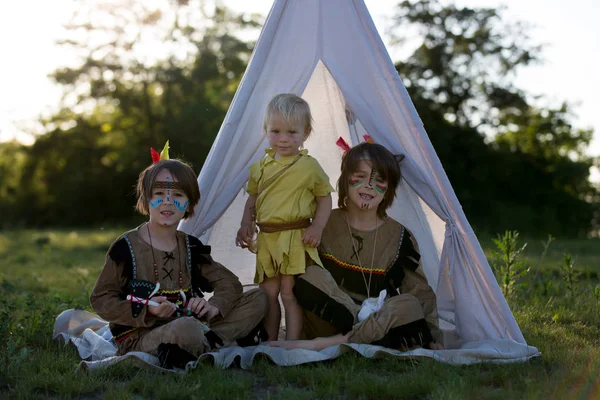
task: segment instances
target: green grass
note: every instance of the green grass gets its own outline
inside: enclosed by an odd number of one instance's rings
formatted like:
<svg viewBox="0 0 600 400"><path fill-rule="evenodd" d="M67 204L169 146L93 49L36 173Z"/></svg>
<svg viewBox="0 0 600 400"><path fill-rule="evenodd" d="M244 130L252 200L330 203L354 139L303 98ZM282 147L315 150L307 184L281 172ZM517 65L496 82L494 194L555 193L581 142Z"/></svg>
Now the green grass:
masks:
<svg viewBox="0 0 600 400"><path fill-rule="evenodd" d="M405 359L387 358L370 360L351 353L329 362L291 367L279 367L262 358L249 370L233 369L221 370L205 364L185 375L167 374L141 369L124 363L96 372L77 371L79 356L73 347L51 340L54 318L63 310L75 307L89 309L89 293L102 266L108 245L125 229L82 231L11 231L0 235L0 398L152 399L157 398L250 399L266 398L273 399L511 399L516 398L549 399L600 399L600 304L594 295L600 267L600 240L559 240L551 244L543 262L540 258L543 248L539 240L530 240L523 258L532 266L529 275L516 285L509 303L528 343L539 348L543 356L525 363L505 365L482 365L454 367L426 359ZM564 252L573 253L580 276L573 297L567 293L559 271ZM491 256L491 240L483 239L486 256Z"/></svg>

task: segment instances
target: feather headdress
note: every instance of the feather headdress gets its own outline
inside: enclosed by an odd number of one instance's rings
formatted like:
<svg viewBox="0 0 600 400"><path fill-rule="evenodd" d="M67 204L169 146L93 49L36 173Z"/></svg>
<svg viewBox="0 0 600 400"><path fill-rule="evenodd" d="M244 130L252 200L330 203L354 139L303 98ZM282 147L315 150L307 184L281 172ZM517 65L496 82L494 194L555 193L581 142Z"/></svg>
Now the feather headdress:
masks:
<svg viewBox="0 0 600 400"><path fill-rule="evenodd" d="M168 160L169 158L169 141L167 140L160 154L153 148L151 146L150 149L152 160L154 164L159 162L161 160Z"/></svg>

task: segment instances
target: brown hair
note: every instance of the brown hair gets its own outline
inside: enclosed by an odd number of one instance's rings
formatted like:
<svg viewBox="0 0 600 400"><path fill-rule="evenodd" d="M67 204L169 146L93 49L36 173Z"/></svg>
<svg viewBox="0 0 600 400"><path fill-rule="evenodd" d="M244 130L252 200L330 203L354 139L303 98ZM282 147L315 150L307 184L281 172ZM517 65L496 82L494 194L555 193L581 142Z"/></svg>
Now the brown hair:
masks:
<svg viewBox="0 0 600 400"><path fill-rule="evenodd" d="M279 113L287 123L293 123L302 122L307 130L309 135L312 130L312 117L309 105L305 100L295 94L287 93L283 93L275 96L269 103L266 110L264 118L263 129L266 129L268 121L274 113Z"/></svg>
<svg viewBox="0 0 600 400"><path fill-rule="evenodd" d="M343 157L341 167L341 174L337 183L337 188L339 196L338 201L338 207L341 209L346 209L345 203L348 193L348 181L351 175L357 171L359 161L363 160L367 160L371 162L373 168L383 179L387 181L388 187L383 200L379 205L377 211L377 215L381 218L386 217L386 211L391 205L396 195L396 190L401 178L401 173L398 160L392 153L383 146L379 144L375 144L364 142L350 149Z"/></svg>
<svg viewBox="0 0 600 400"><path fill-rule="evenodd" d="M137 198L136 210L143 215L149 215L149 202L152 197L152 187L156 180L156 178L162 169L167 169L179 183L181 186L181 190L187 195L189 202L189 211L185 212L184 219L193 215L195 207L200 199L200 194L197 181L197 177L194 171L188 164L176 159L162 160L149 166L140 173L137 183Z"/></svg>

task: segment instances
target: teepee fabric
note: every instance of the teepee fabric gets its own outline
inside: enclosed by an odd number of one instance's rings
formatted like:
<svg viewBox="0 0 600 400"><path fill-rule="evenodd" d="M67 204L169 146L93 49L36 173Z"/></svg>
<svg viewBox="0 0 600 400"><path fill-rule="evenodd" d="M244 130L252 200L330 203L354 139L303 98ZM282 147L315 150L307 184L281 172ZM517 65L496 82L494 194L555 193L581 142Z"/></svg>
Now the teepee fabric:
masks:
<svg viewBox="0 0 600 400"><path fill-rule="evenodd" d="M339 175L342 151L334 144L340 135L353 145L362 141L362 135L368 132L376 142L407 157L401 163L403 178L389 214L407 227L417 237L422 257L422 271L436 293L441 327L445 333L447 347L459 349L466 343L497 340L505 347L507 340L527 350L526 354L537 355L537 349L527 346L516 322L504 298L474 233L467 220L405 88L402 83L362 0L275 0L247 69L198 179L202 197L193 217L181 224L180 229L198 237L213 246L213 256L237 274L244 283L251 283L254 271L254 255L235 246L235 236L241 221L249 165L262 157L267 144L263 129L264 111L269 100L278 93L297 93L309 103L315 121L313 133L305 144L310 154L318 159L334 185Z"/></svg>

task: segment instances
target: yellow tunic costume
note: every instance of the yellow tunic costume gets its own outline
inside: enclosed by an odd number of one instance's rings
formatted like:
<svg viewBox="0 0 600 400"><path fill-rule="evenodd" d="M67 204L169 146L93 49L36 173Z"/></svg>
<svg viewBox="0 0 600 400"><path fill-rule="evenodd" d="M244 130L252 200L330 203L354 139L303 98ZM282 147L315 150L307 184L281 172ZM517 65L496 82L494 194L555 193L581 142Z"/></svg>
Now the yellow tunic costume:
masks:
<svg viewBox="0 0 600 400"><path fill-rule="evenodd" d="M296 159L297 155L275 159L275 152L271 149L265 149L266 156L249 167L250 175L247 192L252 195L257 195L256 206L256 219L258 223L287 223L314 217L317 205L315 197L327 196L334 190L329 183L329 179L317 161L304 150L299 153L300 158L290 167L263 189L262 185ZM303 228L270 233L260 232L258 236L257 260L255 282L260 283L267 277L273 277L280 274L293 275L304 273L306 269L306 254L317 264L322 265L316 248L305 246L302 240Z"/></svg>

